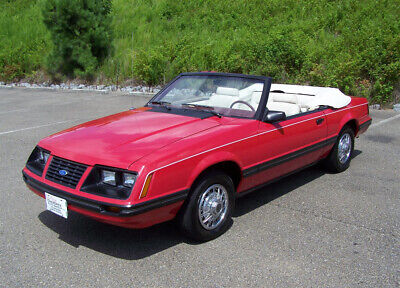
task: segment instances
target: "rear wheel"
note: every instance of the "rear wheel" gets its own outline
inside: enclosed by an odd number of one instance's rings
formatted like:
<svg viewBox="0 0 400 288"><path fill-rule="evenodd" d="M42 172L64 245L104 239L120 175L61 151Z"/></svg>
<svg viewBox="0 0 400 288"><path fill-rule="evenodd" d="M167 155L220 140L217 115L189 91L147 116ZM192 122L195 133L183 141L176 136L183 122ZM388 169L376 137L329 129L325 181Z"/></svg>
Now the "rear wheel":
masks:
<svg viewBox="0 0 400 288"><path fill-rule="evenodd" d="M187 202L178 218L178 222L183 233L189 237L198 241L206 241L211 240L221 235L229 228L232 221L231 217L234 207L234 185L232 179L227 175L220 171L211 171L206 174L195 184Z"/></svg>
<svg viewBox="0 0 400 288"><path fill-rule="evenodd" d="M324 162L325 166L329 171L337 173L344 171L349 167L352 156L354 149L354 132L352 128L348 126L345 126L340 133L336 142L331 152Z"/></svg>

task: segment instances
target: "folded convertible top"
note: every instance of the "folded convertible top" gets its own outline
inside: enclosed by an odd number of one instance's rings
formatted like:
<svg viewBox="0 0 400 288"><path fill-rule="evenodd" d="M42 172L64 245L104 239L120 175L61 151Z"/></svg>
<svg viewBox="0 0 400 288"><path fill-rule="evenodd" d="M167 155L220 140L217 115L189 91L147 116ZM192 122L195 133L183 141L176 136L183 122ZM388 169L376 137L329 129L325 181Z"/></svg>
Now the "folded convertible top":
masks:
<svg viewBox="0 0 400 288"><path fill-rule="evenodd" d="M286 93L313 96L316 98L312 100L312 105L319 106L329 106L335 108L341 108L347 106L351 101L351 97L346 95L337 88L325 87L305 86L299 85L277 84L271 84L271 92L282 92ZM311 105L311 103L308 104Z"/></svg>

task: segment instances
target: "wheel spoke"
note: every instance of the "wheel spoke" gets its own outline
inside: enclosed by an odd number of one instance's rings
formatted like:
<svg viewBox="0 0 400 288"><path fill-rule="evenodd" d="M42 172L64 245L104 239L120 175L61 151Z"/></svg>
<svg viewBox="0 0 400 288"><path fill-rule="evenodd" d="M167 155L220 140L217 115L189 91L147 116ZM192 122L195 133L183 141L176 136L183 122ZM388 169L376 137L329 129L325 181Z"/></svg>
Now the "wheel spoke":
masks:
<svg viewBox="0 0 400 288"><path fill-rule="evenodd" d="M203 221L203 223L207 223L211 218L212 220L212 216L210 213Z"/></svg>
<svg viewBox="0 0 400 288"><path fill-rule="evenodd" d="M344 164L349 158L351 153L352 145L352 141L350 136L347 132L346 134L343 134L339 141L338 146L338 159L340 163Z"/></svg>
<svg viewBox="0 0 400 288"><path fill-rule="evenodd" d="M220 184L214 184L205 190L202 194L200 198L198 209L200 223L205 229L210 230L214 229L220 225L224 221L228 208L228 194L226 188Z"/></svg>

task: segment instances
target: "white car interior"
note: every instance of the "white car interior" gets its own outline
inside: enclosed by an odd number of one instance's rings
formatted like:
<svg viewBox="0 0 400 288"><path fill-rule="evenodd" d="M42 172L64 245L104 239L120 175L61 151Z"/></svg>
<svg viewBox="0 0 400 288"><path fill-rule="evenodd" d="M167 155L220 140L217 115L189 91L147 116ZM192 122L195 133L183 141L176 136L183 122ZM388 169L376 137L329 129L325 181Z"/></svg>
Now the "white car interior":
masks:
<svg viewBox="0 0 400 288"><path fill-rule="evenodd" d="M207 105L215 107L224 107L229 108L232 103L238 100L239 100L239 90L235 88L222 87L218 87L216 91L210 98L207 103Z"/></svg>
<svg viewBox="0 0 400 288"><path fill-rule="evenodd" d="M336 88L318 87L281 84L272 84L267 104L269 110L285 112L287 117L317 109L321 106L328 106L334 108L341 108L347 106L352 99ZM247 105L240 103L233 103L237 101L243 101L249 104L256 110L259 104L262 92L263 84L257 83L240 90L235 88L223 87L218 87L208 100L197 101L193 103L215 107L233 108L236 109L251 110Z"/></svg>

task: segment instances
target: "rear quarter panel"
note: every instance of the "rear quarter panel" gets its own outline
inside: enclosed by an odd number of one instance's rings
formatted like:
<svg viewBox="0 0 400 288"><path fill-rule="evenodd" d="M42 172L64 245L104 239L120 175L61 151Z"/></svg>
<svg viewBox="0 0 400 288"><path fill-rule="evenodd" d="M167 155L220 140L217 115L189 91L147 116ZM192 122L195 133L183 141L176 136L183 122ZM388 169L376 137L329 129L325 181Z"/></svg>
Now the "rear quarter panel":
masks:
<svg viewBox="0 0 400 288"><path fill-rule="evenodd" d="M359 125L371 119L368 113L368 101L364 98L353 97L349 105L343 108L339 109L329 109L325 110L328 128L328 138L333 136L337 136L340 132L343 127L350 121L355 120L357 126L355 133L357 137L359 134Z"/></svg>

